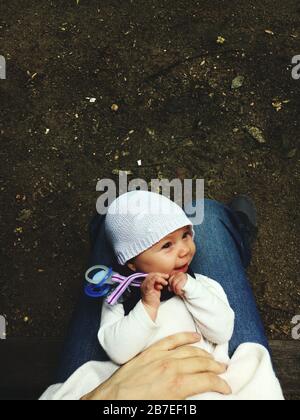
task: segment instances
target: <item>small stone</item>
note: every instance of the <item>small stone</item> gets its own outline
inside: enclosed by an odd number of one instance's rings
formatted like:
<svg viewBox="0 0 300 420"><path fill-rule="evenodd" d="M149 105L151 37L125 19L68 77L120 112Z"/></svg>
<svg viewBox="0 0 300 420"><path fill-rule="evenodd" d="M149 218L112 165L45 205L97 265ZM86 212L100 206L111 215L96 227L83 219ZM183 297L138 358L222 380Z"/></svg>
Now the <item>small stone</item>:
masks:
<svg viewBox="0 0 300 420"><path fill-rule="evenodd" d="M87 100L91 103L95 103L97 99L92 97L86 97Z"/></svg>
<svg viewBox="0 0 300 420"><path fill-rule="evenodd" d="M156 136L155 135L155 130L154 129L146 128L146 132L152 137Z"/></svg>
<svg viewBox="0 0 300 420"><path fill-rule="evenodd" d="M117 104L113 104L111 107L111 109L113 112L117 112L119 110L119 106Z"/></svg>
<svg viewBox="0 0 300 420"><path fill-rule="evenodd" d="M241 88L243 86L245 79L245 77L243 76L237 76L232 82L232 86L231 86L233 90L235 90Z"/></svg>
<svg viewBox="0 0 300 420"><path fill-rule="evenodd" d="M258 128L253 126L246 126L245 129L248 134L255 140L259 143L262 144L266 144L267 142L262 131Z"/></svg>

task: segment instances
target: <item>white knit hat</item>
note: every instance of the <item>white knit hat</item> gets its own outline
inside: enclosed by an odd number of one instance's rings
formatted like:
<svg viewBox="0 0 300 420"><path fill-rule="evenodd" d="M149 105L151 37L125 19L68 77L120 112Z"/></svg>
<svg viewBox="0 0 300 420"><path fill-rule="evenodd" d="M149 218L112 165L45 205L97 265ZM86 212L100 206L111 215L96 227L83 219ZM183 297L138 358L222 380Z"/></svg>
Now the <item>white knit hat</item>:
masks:
<svg viewBox="0 0 300 420"><path fill-rule="evenodd" d="M145 251L171 233L179 229L188 225L192 226L192 234L194 239L195 234L193 225L184 212L181 207L166 197L160 194L146 191L136 190L122 195L111 203L108 209L105 221L106 238L110 241L113 248L119 264L123 266L128 261Z"/></svg>

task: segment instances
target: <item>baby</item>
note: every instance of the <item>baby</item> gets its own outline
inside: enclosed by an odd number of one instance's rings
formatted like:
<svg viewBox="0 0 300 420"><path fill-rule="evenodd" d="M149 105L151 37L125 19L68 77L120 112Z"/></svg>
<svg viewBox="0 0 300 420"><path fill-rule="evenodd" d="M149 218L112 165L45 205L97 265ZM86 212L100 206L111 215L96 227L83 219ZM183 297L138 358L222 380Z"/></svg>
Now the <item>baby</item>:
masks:
<svg viewBox="0 0 300 420"><path fill-rule="evenodd" d="M223 376L232 389L232 398L256 398L257 388L257 374L259 379L262 367L258 360L258 355L264 358L264 369L269 368L269 382L273 383L272 392L282 396L278 382L273 371L267 350L256 344L250 344L236 355L231 362L228 356L228 345L233 333L235 316L222 287L217 282L202 275L193 273L190 266L196 252L193 225L179 206L167 198L159 194L142 191L133 191L118 198L109 207L105 222L106 235L113 247L119 266L119 273L128 276L137 272L147 274L140 288L132 287L127 299L112 306L106 303L103 304L100 330L98 336L100 343L112 361L117 365L124 364L154 343L167 336L181 332L198 332L203 339L197 345L213 355L215 359L230 366L228 370ZM195 399L222 398L218 394L206 394L194 397ZM245 352L252 368L245 370ZM245 371L245 376L241 375L241 368ZM254 382L251 387L251 378Z"/></svg>

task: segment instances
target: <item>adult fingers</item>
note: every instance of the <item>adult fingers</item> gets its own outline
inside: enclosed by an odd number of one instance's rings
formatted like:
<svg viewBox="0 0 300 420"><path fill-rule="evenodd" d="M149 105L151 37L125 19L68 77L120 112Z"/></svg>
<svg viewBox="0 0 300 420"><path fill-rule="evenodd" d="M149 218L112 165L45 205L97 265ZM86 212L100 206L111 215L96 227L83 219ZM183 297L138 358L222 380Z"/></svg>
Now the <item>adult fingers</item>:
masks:
<svg viewBox="0 0 300 420"><path fill-rule="evenodd" d="M182 346L185 346L189 344L194 344L200 341L201 337L200 335L196 333L187 332L185 333L179 333L165 338L161 340L152 346L148 349L163 350L167 351L168 350L173 350Z"/></svg>
<svg viewBox="0 0 300 420"><path fill-rule="evenodd" d="M217 375L220 375L226 372L227 368L227 365L220 363L208 358L198 357L189 357L191 358L186 358L177 363L177 370L181 373L185 374L208 373L213 373Z"/></svg>
<svg viewBox="0 0 300 420"><path fill-rule="evenodd" d="M200 357L208 359L214 359L212 355L204 350L193 346L183 346L174 350L170 351L170 357L177 359L180 359L194 357Z"/></svg>
<svg viewBox="0 0 300 420"><path fill-rule="evenodd" d="M225 395L229 395L233 393L229 385L222 379L217 375L213 373L199 373L201 374L183 375L180 380L180 392L182 392L182 397L185 398L190 397L197 394L202 394L208 392L216 392Z"/></svg>

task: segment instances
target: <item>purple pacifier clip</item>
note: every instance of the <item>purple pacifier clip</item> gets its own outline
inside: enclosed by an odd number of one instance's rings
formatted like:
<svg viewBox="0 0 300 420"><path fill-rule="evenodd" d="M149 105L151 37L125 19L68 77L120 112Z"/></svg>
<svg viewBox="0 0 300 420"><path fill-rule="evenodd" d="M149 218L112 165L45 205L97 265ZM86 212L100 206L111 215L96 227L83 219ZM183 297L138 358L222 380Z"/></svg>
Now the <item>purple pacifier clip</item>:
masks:
<svg viewBox="0 0 300 420"><path fill-rule="evenodd" d="M136 274L129 276L128 278L118 275L112 277L112 280L116 279L117 282L123 281L122 282L112 293L106 300L106 302L110 305L114 305L122 295L125 291L131 284L136 285L137 283L136 279L140 278L144 277L143 278L147 276L147 274L140 273L136 273Z"/></svg>

